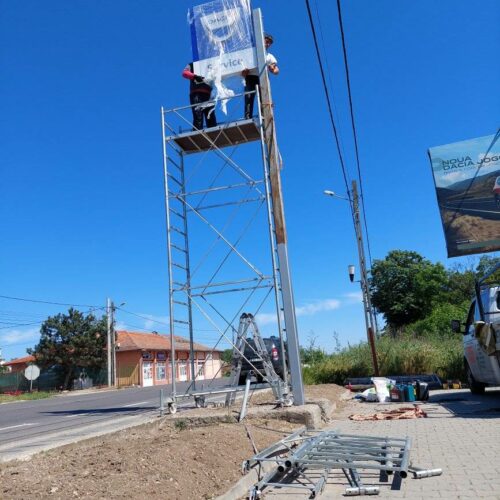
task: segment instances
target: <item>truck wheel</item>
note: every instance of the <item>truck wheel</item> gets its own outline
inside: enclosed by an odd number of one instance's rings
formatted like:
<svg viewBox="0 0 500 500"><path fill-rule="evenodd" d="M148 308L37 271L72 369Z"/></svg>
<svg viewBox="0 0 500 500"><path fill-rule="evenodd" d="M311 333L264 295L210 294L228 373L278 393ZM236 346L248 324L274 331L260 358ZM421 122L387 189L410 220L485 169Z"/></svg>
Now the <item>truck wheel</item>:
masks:
<svg viewBox="0 0 500 500"><path fill-rule="evenodd" d="M470 390L472 394L484 394L486 386L486 384L476 381L468 364L466 360L465 364L467 379L469 387Z"/></svg>

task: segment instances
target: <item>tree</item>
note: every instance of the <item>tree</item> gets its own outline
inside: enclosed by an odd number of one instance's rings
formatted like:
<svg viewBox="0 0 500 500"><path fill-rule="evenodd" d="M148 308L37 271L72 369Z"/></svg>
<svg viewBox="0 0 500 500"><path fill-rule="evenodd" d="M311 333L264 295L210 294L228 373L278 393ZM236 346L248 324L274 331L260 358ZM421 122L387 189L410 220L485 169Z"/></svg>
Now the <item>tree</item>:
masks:
<svg viewBox="0 0 500 500"><path fill-rule="evenodd" d="M388 253L384 260L375 260L372 266L370 284L372 303L375 308L382 313L389 327L397 329L423 318L431 312L435 304L443 300L448 280L446 270L441 263L434 264L417 253L412 251L394 250Z"/></svg>
<svg viewBox="0 0 500 500"><path fill-rule="evenodd" d="M494 257L483 255L480 259L476 269L477 278L480 279L490 271L492 270L494 266L500 264L500 257ZM498 270L486 281L491 283L500 282L500 270Z"/></svg>
<svg viewBox="0 0 500 500"><path fill-rule="evenodd" d="M64 375L63 387L68 388L73 373L76 367L95 368L103 368L106 364L107 354L105 349L106 345L106 318L97 319L93 314L85 314L70 307L68 314L59 314L49 318L42 324L40 332L41 336L38 344L32 349L27 349L28 353L34 355L38 364L44 369L57 364L63 369Z"/></svg>

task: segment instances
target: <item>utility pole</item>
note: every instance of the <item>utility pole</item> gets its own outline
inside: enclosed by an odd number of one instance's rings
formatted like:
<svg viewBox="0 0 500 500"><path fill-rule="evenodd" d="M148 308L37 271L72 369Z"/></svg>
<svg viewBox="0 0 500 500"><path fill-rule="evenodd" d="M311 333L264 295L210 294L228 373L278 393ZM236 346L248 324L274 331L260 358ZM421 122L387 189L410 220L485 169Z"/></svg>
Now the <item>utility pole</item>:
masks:
<svg viewBox="0 0 500 500"><path fill-rule="evenodd" d="M112 323L111 311L112 307L111 306L112 302L111 302L110 298L107 298L106 308L107 326L107 369L108 387L112 387L112 343L111 339Z"/></svg>
<svg viewBox="0 0 500 500"><path fill-rule="evenodd" d="M365 321L367 332L367 336L371 351L374 371L375 376L379 376L379 372L374 333L375 324L368 283L368 277L366 268L366 264L359 213L359 203L356 180L352 180L352 196L353 194L352 207L358 252L360 269L360 281L362 290Z"/></svg>
<svg viewBox="0 0 500 500"><path fill-rule="evenodd" d="M116 353L116 335L114 327L115 323L114 317L115 309L114 303L108 297L106 306L107 326L107 365L108 383L108 387L116 386L117 380Z"/></svg>
<svg viewBox="0 0 500 500"><path fill-rule="evenodd" d="M281 280L281 286L288 352L288 357L290 366L292 391L295 405L304 405L305 401L300 359L298 334L290 269L288 259L287 237L281 183L281 176L280 172L281 160L278 149L269 76L267 68L262 17L260 9L254 9L253 14L254 32L255 32L258 69L260 81L259 86L264 122L264 133L269 163L271 191L274 223Z"/></svg>
<svg viewBox="0 0 500 500"><path fill-rule="evenodd" d="M116 352L116 343L115 320L115 304L111 301L111 328L112 350L112 363L113 371L112 375L113 381L113 386L117 387L117 375Z"/></svg>

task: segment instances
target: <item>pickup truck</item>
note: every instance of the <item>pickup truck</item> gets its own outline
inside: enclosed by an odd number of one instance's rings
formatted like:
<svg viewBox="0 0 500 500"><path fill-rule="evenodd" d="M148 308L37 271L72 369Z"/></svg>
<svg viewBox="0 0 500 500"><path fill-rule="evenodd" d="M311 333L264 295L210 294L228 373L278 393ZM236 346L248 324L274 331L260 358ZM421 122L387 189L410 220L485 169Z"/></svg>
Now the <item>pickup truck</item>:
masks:
<svg viewBox="0 0 500 500"><path fill-rule="evenodd" d="M470 390L473 394L482 394L487 386L500 386L500 284L485 283L500 267L496 265L483 279L476 281L474 298L471 303L466 321L464 330L461 329L462 323L458 320L452 320L452 331L463 333L464 357L465 369Z"/></svg>

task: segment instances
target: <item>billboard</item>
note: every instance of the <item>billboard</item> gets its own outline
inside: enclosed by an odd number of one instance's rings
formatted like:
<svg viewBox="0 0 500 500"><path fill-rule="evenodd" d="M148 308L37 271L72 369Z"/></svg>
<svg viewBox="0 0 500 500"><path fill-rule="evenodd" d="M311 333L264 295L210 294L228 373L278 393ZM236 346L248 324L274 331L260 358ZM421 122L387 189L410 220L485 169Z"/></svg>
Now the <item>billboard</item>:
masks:
<svg viewBox="0 0 500 500"><path fill-rule="evenodd" d="M429 152L439 206L449 257L495 251L500 249L500 130L497 134L431 148Z"/></svg>
<svg viewBox="0 0 500 500"><path fill-rule="evenodd" d="M243 69L254 69L257 65L255 46L255 40L251 12L250 0L217 0L190 8L188 15L191 32L194 73L214 79L240 74Z"/></svg>

